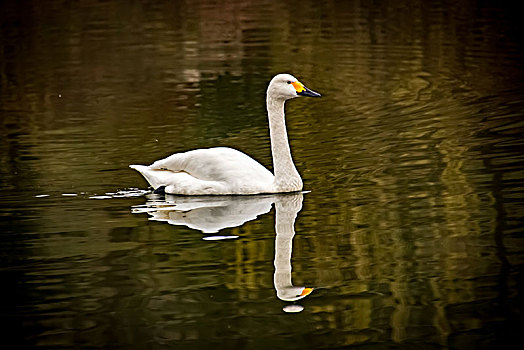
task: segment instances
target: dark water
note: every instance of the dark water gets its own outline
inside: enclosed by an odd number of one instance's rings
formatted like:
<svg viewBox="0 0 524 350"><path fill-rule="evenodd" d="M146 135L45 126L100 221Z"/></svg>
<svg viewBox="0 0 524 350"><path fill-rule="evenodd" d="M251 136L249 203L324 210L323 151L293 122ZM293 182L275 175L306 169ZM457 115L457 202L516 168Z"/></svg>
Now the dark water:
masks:
<svg viewBox="0 0 524 350"><path fill-rule="evenodd" d="M2 2L0 8L0 275L2 282L0 305L2 343L14 348L254 349L427 348L472 349L504 348L522 339L524 300L524 52L519 10L490 1L286 2L281 4L259 1L179 2ZM146 164L177 151L214 146L234 146L271 168L264 93L271 76L288 71L324 96L320 99L298 99L287 104L287 121L294 159L309 192L302 195L212 199L162 198L144 193L148 185L127 164ZM311 294L297 298L305 286Z"/></svg>

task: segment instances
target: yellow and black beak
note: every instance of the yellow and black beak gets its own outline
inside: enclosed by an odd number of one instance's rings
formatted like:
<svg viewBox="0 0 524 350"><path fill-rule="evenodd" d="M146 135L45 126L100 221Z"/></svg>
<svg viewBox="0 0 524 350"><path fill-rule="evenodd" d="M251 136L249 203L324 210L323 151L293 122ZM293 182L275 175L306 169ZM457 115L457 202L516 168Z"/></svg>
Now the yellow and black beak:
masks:
<svg viewBox="0 0 524 350"><path fill-rule="evenodd" d="M297 95L303 96L314 97L321 97L321 94L318 93L311 90L306 87L301 83L298 81L296 81L291 83L295 89L297 93Z"/></svg>

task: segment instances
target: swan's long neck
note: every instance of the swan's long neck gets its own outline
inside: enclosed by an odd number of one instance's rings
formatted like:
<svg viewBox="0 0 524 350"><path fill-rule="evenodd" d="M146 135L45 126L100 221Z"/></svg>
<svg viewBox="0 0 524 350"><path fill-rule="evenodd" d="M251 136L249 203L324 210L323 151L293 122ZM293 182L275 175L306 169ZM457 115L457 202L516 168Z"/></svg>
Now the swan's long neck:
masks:
<svg viewBox="0 0 524 350"><path fill-rule="evenodd" d="M288 140L285 122L284 104L286 100L273 98L268 91L267 102L271 145L275 182L275 189L279 192L285 192L298 191L302 189L302 181L300 176L294 165Z"/></svg>

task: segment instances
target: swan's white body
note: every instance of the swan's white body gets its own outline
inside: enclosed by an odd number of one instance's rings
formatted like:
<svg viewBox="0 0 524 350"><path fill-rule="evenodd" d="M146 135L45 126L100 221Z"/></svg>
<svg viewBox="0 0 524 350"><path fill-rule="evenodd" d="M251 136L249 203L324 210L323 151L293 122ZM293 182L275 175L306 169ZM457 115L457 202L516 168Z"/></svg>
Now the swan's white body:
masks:
<svg viewBox="0 0 524 350"><path fill-rule="evenodd" d="M130 167L140 172L154 189L165 186L165 193L187 195L216 195L274 193L292 192L302 190L303 184L300 176L294 165L291 155L285 123L284 105L286 100L302 95L307 96L321 96L306 88L292 76L288 74L279 74L272 79L267 90L267 106L273 162L274 174L249 156L235 149L223 147L193 150L181 153L177 153L155 162L149 166L139 165L130 165Z"/></svg>

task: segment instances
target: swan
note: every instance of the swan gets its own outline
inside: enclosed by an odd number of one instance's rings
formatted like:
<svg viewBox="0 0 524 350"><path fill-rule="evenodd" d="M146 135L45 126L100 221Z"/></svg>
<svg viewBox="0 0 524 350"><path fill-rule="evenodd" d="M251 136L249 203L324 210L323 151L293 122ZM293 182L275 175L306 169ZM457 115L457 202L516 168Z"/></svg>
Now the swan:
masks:
<svg viewBox="0 0 524 350"><path fill-rule="evenodd" d="M284 103L288 100L301 96L320 97L320 94L307 88L293 76L289 74L278 74L269 83L266 95L266 104L268 115L274 175L259 163L244 153L232 148L224 147L218 147L192 150L174 154L166 158L159 160L148 166L140 165L129 165L144 177L155 190L162 189L168 194L191 195L247 195L265 193L276 193L293 192L302 190L303 182L293 162L289 145L285 123Z"/></svg>

